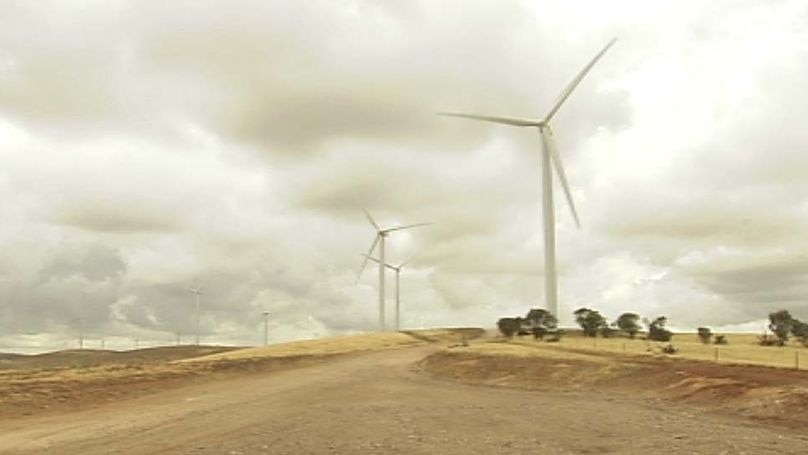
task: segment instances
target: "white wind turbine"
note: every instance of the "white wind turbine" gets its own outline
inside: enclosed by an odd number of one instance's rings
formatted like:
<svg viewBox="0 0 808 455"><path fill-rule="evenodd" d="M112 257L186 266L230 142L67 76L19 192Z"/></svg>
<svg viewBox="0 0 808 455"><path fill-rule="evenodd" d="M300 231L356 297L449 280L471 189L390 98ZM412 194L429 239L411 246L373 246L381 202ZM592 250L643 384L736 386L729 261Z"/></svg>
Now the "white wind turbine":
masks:
<svg viewBox="0 0 808 455"><path fill-rule="evenodd" d="M394 271L396 275L396 331L400 330L400 274L405 265L412 261L413 258L411 258L396 266L388 264L384 264L385 267ZM379 264L382 262L373 257L366 255L362 255L366 258Z"/></svg>
<svg viewBox="0 0 808 455"><path fill-rule="evenodd" d="M382 229L375 221L367 211L364 212L367 218L376 231L376 235L372 244L366 255L358 274L357 281L358 281L377 244L379 245L379 326L382 331L386 330L385 307L385 276L384 272L385 254L385 241L387 236L392 232L408 229L421 226L431 225L433 223L420 223L408 225L398 226Z"/></svg>
<svg viewBox="0 0 808 455"><path fill-rule="evenodd" d="M557 286L555 224L555 213L553 199L552 165L556 171L560 180L576 224L580 228L578 215L571 194L564 169L554 141L550 121L577 86L596 63L615 42L615 37L584 67L568 85L561 94L559 98L543 119L526 119L458 113L440 113L440 115L460 117L497 123L520 127L534 127L538 129L542 142L542 188L543 202L542 206L544 230L545 258L545 292L547 309L558 317L558 295Z"/></svg>
<svg viewBox="0 0 808 455"><path fill-rule="evenodd" d="M199 345L200 337L199 333L200 311L200 297L202 294L202 287L190 287L189 290L196 296L195 303L196 301L195 316L195 345Z"/></svg>

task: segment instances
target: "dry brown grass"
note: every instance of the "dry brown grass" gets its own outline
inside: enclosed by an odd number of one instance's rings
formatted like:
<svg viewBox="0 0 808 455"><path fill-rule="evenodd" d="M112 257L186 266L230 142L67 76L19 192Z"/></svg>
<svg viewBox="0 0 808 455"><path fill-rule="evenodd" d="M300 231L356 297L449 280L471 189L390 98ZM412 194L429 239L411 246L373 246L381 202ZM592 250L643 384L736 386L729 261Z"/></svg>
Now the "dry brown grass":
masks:
<svg viewBox="0 0 808 455"><path fill-rule="evenodd" d="M358 351L376 350L403 347L420 344L424 342L405 334L394 332L386 332L384 333L374 333L300 341L267 346L250 348L189 359L180 360L179 362L184 363L206 362L222 360L232 360L271 357L285 357L305 355L310 356L318 356L340 354Z"/></svg>
<svg viewBox="0 0 808 455"><path fill-rule="evenodd" d="M0 371L0 413L13 415L80 402L84 404L141 394L175 385L227 375L281 370L320 361L334 355L363 351L392 349L435 342L455 342L461 339L460 335L470 329L436 329L425 331L417 331L410 335L403 333L375 333L302 341L257 348L248 348L177 360L173 350L153 350L148 353L148 361L143 361L143 356L129 356L133 363L121 363L118 357L114 363L40 368L12 369ZM61 357L71 357L73 353L68 352ZM167 355L162 361L158 358L162 353ZM91 353L79 353L86 357Z"/></svg>
<svg viewBox="0 0 808 455"><path fill-rule="evenodd" d="M671 343L678 351L672 357L706 361L716 361L720 363L758 365L785 368L795 368L797 356L799 356L800 369L808 369L808 349L801 346L767 347L757 345L758 336L754 334L726 334L729 345L706 345L701 343L696 334L675 334ZM623 338L586 338L577 334L565 336L560 342L554 343L537 342L527 337L514 339L511 343L529 346L539 346L557 350L581 352L605 352L630 355L649 355L656 356L663 355L660 350L669 343L648 342L644 340Z"/></svg>
<svg viewBox="0 0 808 455"><path fill-rule="evenodd" d="M464 335L469 338L483 334L482 329L473 329L459 328L457 329L432 329L397 332L370 333L310 340L306 340L262 347L249 348L240 350L181 360L184 363L206 362L221 360L230 360L264 358L269 357L274 358L296 356L318 356L340 354L361 351L365 351L398 348L433 342L460 342Z"/></svg>

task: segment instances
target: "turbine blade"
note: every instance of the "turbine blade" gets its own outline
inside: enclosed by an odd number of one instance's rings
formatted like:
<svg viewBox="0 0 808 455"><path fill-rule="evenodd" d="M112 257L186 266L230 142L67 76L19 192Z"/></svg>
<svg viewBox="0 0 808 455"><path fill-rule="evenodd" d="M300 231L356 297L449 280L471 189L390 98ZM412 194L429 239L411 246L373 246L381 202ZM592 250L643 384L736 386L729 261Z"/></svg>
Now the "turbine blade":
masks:
<svg viewBox="0 0 808 455"><path fill-rule="evenodd" d="M542 129L541 133L544 145L548 150L553 164L560 180L573 217L577 227L580 228L580 223L576 208L572 197L565 171L559 154L556 147L552 131L548 126Z"/></svg>
<svg viewBox="0 0 808 455"><path fill-rule="evenodd" d="M400 269L401 269L414 260L418 255L416 254L407 259L407 260L399 264L397 268Z"/></svg>
<svg viewBox="0 0 808 455"><path fill-rule="evenodd" d="M549 122L578 85L597 62L616 41L618 38L613 38L578 74L566 87L553 107L545 117L543 122Z"/></svg>
<svg viewBox="0 0 808 455"><path fill-rule="evenodd" d="M379 239L379 235L377 234L374 238L374 240L368 252L365 256L365 260L362 263L361 267L357 276L357 278L356 282L358 283L359 280L364 269L365 268L369 258L375 248L377 244Z"/></svg>
<svg viewBox="0 0 808 455"><path fill-rule="evenodd" d="M380 231L381 229L379 226L372 217L367 210L363 209L363 211L367 218L370 223L375 227L377 231Z"/></svg>
<svg viewBox="0 0 808 455"><path fill-rule="evenodd" d="M374 262L379 263L380 261L374 257L370 256L366 254L361 254L361 256L365 257L365 258Z"/></svg>
<svg viewBox="0 0 808 455"><path fill-rule="evenodd" d="M386 229L382 232L390 232L407 229L423 226L431 225L435 223L420 223L408 225L394 227L392 228Z"/></svg>
<svg viewBox="0 0 808 455"><path fill-rule="evenodd" d="M459 113L448 113L442 112L437 115L471 119L497 123L523 127L537 127L544 123L536 120L513 118L509 117L489 116Z"/></svg>
<svg viewBox="0 0 808 455"><path fill-rule="evenodd" d="M380 261L374 257L362 254L362 256L366 257L368 259L377 263L380 263ZM396 267L393 266L389 264L384 264L386 268L393 269L391 270L396 270Z"/></svg>

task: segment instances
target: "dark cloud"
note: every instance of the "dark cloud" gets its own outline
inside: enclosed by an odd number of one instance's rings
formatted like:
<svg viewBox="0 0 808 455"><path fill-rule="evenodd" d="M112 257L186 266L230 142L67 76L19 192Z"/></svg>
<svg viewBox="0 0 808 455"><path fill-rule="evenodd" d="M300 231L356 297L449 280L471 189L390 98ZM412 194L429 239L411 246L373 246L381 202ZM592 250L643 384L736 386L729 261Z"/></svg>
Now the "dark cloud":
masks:
<svg viewBox="0 0 808 455"><path fill-rule="evenodd" d="M170 231L178 229L181 225L174 215L156 212L154 208L143 208L139 211L133 207L124 205L108 207L92 205L85 202L78 206L65 208L60 212L54 213L52 221L58 224L86 229L91 231L106 232L127 232Z"/></svg>
<svg viewBox="0 0 808 455"><path fill-rule="evenodd" d="M68 247L63 251L55 253L43 267L40 273L41 281L48 281L52 279L62 279L74 276L79 276L91 281L101 281L121 278L126 272L126 265L119 252L107 246L99 244L92 245Z"/></svg>

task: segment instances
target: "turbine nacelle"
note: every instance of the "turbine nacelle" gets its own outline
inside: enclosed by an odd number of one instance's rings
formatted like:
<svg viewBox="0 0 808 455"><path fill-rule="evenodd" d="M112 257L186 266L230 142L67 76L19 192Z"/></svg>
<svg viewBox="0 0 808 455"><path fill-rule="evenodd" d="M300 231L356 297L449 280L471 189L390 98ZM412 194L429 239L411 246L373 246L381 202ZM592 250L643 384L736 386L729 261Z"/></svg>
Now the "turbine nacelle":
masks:
<svg viewBox="0 0 808 455"><path fill-rule="evenodd" d="M419 223L407 225L403 225L386 228L381 228L378 223L376 223L372 216L365 210L363 210L369 222L374 228L376 231L376 235L369 250L364 256L365 258L357 276L357 282L358 282L369 259L376 259L371 256L379 243L379 240L387 237L392 232L430 225L435 223Z"/></svg>

